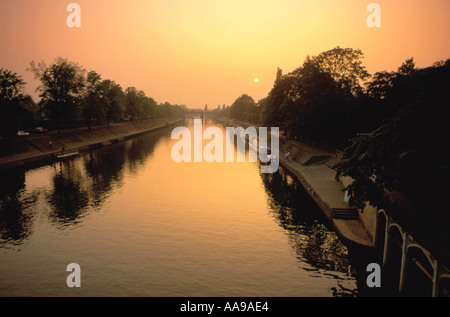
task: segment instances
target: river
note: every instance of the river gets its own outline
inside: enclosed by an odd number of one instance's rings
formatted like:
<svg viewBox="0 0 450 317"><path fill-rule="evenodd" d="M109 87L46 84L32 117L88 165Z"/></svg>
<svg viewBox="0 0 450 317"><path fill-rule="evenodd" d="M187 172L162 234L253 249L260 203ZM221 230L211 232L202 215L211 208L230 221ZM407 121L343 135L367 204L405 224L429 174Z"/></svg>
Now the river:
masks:
<svg viewBox="0 0 450 317"><path fill-rule="evenodd" d="M31 168L20 168L2 172L0 183L0 296L149 296L153 297L202 296L298 297L325 296L359 296L360 277L355 266L358 259L329 226L320 211L300 185L281 168L275 174L261 174L258 162L196 163L175 163L171 157L171 149L178 140L172 140L170 127L68 159ZM81 267L81 288L69 288L66 283L67 265L75 262ZM208 120L203 127L215 125L225 131L221 124ZM184 125L193 130L193 120L186 119Z"/></svg>

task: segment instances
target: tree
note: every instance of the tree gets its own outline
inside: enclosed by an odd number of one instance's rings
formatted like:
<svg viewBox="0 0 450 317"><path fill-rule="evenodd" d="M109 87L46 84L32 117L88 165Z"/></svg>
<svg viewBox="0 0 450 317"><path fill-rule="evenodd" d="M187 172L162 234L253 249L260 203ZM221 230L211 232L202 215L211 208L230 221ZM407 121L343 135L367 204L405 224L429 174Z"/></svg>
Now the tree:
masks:
<svg viewBox="0 0 450 317"><path fill-rule="evenodd" d="M5 136L13 136L17 130L22 128L27 122L31 122L33 118L32 113L28 106L33 103L30 96L24 93L25 82L23 80L20 76L7 69L0 69L0 135Z"/></svg>
<svg viewBox="0 0 450 317"><path fill-rule="evenodd" d="M142 110L141 119L147 119L158 116L157 115L157 105L156 101L152 98L150 97L144 96L142 100L141 101L141 108Z"/></svg>
<svg viewBox="0 0 450 317"><path fill-rule="evenodd" d="M236 119L248 122L252 122L257 123L259 116L259 108L257 108L254 99L246 94L243 94L235 100L235 102L231 105L230 110L230 118Z"/></svg>
<svg viewBox="0 0 450 317"><path fill-rule="evenodd" d="M24 88L26 84L20 76L13 72L9 70L1 68L0 71L0 101L10 101L20 99L24 96Z"/></svg>
<svg viewBox="0 0 450 317"><path fill-rule="evenodd" d="M260 124L268 126L279 126L289 137L306 138L309 142L316 141L317 144L336 147L345 144L356 128L361 126L356 115L361 115L362 111L358 109L364 91L361 85L370 75L362 64L363 53L359 50L337 47L330 50L323 52L316 56L307 56L302 66L287 74L283 75L281 69L277 69L274 86L267 97L263 100L260 118Z"/></svg>
<svg viewBox="0 0 450 317"><path fill-rule="evenodd" d="M311 59L307 58L302 67L294 71L295 79L292 83L289 93L289 97L281 108L286 118L285 128L287 133L297 137L306 136L310 139L315 138L317 142L327 140L339 133L338 123L344 124L343 119L342 95L337 93L338 85L330 74L321 70ZM283 110L285 106L286 110Z"/></svg>
<svg viewBox="0 0 450 317"><path fill-rule="evenodd" d="M278 70L274 86L268 96L263 102L260 120L262 125L279 126L288 136L298 138L302 137L310 140L333 142L342 138L343 130L339 125L346 126L346 113L345 104L350 104L352 96L344 93L339 93L340 87L331 74L325 71L315 62L314 58L307 57L302 66L285 75L281 75Z"/></svg>
<svg viewBox="0 0 450 317"><path fill-rule="evenodd" d="M62 122L76 117L80 106L83 89L85 85L85 70L76 63L60 57L58 57L51 65L47 66L43 61L37 64L32 60L28 69L34 73L36 79L40 79L41 83L37 90L40 92L40 96L45 104L46 110L50 113L50 118L60 132Z"/></svg>
<svg viewBox="0 0 450 317"><path fill-rule="evenodd" d="M312 61L323 71L331 75L338 84L340 88L347 93L357 95L363 92L360 82L365 80L371 76L362 64L362 59L364 55L361 50L349 48L341 48L338 46L330 50L323 52L318 55L311 58Z"/></svg>
<svg viewBox="0 0 450 317"><path fill-rule="evenodd" d="M401 81L394 81L392 89L395 93L395 100L399 102L400 110L385 119L383 124L372 132L355 137L350 145L344 150L341 162L335 165L336 177L349 176L354 180L347 188L351 198L350 203L360 208L364 207L367 203L375 207L389 210L390 215L405 223L405 227L413 227L416 232L426 230L425 236L448 236L449 213L445 211L446 196L450 190L450 162L446 147L446 137L450 134L446 112L447 105L450 95L448 88L450 81L450 59L444 65L411 71L412 67L407 67L410 71L403 73ZM398 89L397 85L404 87L414 87L414 89ZM407 205L401 201L408 201Z"/></svg>
<svg viewBox="0 0 450 317"><path fill-rule="evenodd" d="M414 58L409 58L395 71L390 72L384 71L375 73L371 81L367 83L367 96L371 99L369 102L375 103L371 112L371 117L375 119L379 122L378 127L384 118L391 117L398 113L399 110L406 104L415 100L422 92L421 84L415 80L411 80L418 69L415 67Z"/></svg>
<svg viewBox="0 0 450 317"><path fill-rule="evenodd" d="M275 81L274 86L267 97L262 104L262 109L260 115L260 124L266 126L276 126L281 127L283 122L286 118L280 110L280 108L285 102L288 97L290 91L293 83L295 79L295 76L291 74L287 74L282 76Z"/></svg>
<svg viewBox="0 0 450 317"><path fill-rule="evenodd" d="M104 105L105 107L104 98L105 98L103 88L101 84L102 82L101 75L94 71L90 71L87 75L86 80L86 84L83 99L83 106L82 113L88 124L88 129L91 130L92 120L96 119L98 120L102 118L104 114Z"/></svg>
<svg viewBox="0 0 450 317"><path fill-rule="evenodd" d="M367 85L367 93L370 97L378 99L384 99L389 98L396 94L401 94L404 98L406 94L403 92L399 92L399 90L402 86L403 82L408 82L409 77L413 75L417 70L415 66L414 59L410 58L405 61L398 69L397 72L390 72L384 71L375 73L371 81Z"/></svg>
<svg viewBox="0 0 450 317"><path fill-rule="evenodd" d="M404 76L410 76L417 70L415 66L414 58L408 58L398 69L398 74Z"/></svg>
<svg viewBox="0 0 450 317"><path fill-rule="evenodd" d="M108 79L102 81L100 85L104 96L103 100L104 104L104 113L108 128L111 121L119 121L122 117L124 110L124 101L125 95L121 86L113 81Z"/></svg>
<svg viewBox="0 0 450 317"><path fill-rule="evenodd" d="M378 72L374 74L372 79L367 85L367 95L373 98L378 99L385 99L390 90L393 86L393 81L397 73L392 72L382 71L383 72Z"/></svg>
<svg viewBox="0 0 450 317"><path fill-rule="evenodd" d="M275 81L279 80L282 76L283 75L282 73L282 69L278 67L277 70L276 76L276 80Z"/></svg>
<svg viewBox="0 0 450 317"><path fill-rule="evenodd" d="M142 99L145 95L143 91L139 91L134 87L128 87L125 91L125 113L132 122L136 119L140 118L141 114L142 114L141 107L141 103Z"/></svg>

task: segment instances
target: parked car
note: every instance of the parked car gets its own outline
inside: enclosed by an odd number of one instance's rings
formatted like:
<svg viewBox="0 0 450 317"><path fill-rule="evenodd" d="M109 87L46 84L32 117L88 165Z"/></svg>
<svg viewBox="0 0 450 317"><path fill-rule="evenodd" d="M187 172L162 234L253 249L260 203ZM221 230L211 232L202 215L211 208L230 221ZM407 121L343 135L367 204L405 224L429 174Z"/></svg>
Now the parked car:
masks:
<svg viewBox="0 0 450 317"><path fill-rule="evenodd" d="M42 127L37 127L35 130L36 133L41 133L49 131L48 130Z"/></svg>
<svg viewBox="0 0 450 317"><path fill-rule="evenodd" d="M17 132L17 135L20 137L24 136L28 136L31 134L22 130L21 130Z"/></svg>

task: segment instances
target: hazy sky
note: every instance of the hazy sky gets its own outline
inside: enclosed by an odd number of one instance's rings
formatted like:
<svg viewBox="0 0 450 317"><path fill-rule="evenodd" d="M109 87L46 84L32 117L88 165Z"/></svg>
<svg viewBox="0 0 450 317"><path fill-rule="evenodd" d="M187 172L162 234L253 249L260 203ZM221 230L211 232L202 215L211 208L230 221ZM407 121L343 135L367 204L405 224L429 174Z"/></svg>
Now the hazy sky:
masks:
<svg viewBox="0 0 450 317"><path fill-rule="evenodd" d="M406 58L414 57L419 68L429 66L436 61L450 58L450 0L207 0L24 0L0 0L0 68L7 68L23 76L27 84L27 91L35 97L34 89L38 84L31 73L24 71L32 60L50 62L60 56L80 64L87 70L96 70L105 79L114 80L125 88L132 85L158 101L184 104L192 108L207 107L214 108L224 104L229 105L244 92L257 100L266 97L272 87L278 66L286 73L302 65L307 55L315 55L338 46L360 49L365 53L364 63L369 71L395 70ZM371 1L381 6L381 28L369 28L366 23L367 15L366 7ZM69 28L66 23L67 15L66 7L73 1L81 6L81 28ZM254 78L260 78L256 84Z"/></svg>

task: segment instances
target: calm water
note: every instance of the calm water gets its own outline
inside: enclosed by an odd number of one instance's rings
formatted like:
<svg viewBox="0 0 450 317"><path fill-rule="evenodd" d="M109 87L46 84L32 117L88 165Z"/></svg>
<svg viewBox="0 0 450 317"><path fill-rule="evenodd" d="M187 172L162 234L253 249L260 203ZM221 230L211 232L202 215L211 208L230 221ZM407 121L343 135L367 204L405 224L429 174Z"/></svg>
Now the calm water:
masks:
<svg viewBox="0 0 450 317"><path fill-rule="evenodd" d="M326 226L320 212L298 184L281 169L276 174L260 174L258 163L174 163L171 158L171 146L178 141L170 138L171 128L159 131L67 160L31 169L2 172L0 183L0 296L291 296L295 297L357 295L359 291L352 255L335 233ZM81 288L69 288L66 284L68 263L78 263L81 267ZM186 120L185 125L192 128L193 120ZM208 121L206 125L224 126Z"/></svg>

